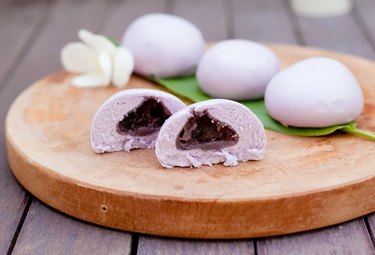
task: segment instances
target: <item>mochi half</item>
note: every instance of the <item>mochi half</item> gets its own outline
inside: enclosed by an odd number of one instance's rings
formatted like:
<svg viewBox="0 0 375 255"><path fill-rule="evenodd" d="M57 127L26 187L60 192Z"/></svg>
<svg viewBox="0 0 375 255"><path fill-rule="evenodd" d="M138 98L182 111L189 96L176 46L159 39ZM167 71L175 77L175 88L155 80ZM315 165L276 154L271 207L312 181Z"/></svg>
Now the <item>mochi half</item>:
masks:
<svg viewBox="0 0 375 255"><path fill-rule="evenodd" d="M266 140L264 128L259 119L246 107L239 103L230 100L222 99L213 99L190 105L176 113L165 122L160 131L155 148L157 157L162 166L169 168L176 166L185 167L199 167L202 165L211 165L223 162L227 166L236 166L239 161L258 160L263 159L266 146Z"/></svg>
<svg viewBox="0 0 375 255"><path fill-rule="evenodd" d="M92 121L91 134L91 143L93 151L97 153L111 152L124 150L128 151L139 148L154 148L155 144L160 128L171 115L185 107L185 104L178 98L170 94L161 91L146 89L131 89L119 92L110 97L100 108L96 113Z"/></svg>
<svg viewBox="0 0 375 255"><path fill-rule="evenodd" d="M173 15L158 13L154 13L141 16L131 23L125 32L122 41L122 45L131 51L135 61L135 72L145 76L170 77L188 75L194 73L197 65L206 47L204 39L199 29L189 21Z"/></svg>
<svg viewBox="0 0 375 255"><path fill-rule="evenodd" d="M265 94L265 105L270 115L275 119L288 126L305 127L316 128L342 124L350 122L356 119L362 113L364 101L361 89L356 79L349 69L341 63L329 58L317 57L304 60L292 65L275 75L268 85Z"/></svg>
<svg viewBox="0 0 375 255"><path fill-rule="evenodd" d="M216 98L223 98L235 100L247 100L263 98L268 83L271 79L280 69L280 65L279 60L272 50L260 44L250 41L237 39L233 39L220 42L214 45L206 51L199 62L196 75L199 85L206 94Z"/></svg>

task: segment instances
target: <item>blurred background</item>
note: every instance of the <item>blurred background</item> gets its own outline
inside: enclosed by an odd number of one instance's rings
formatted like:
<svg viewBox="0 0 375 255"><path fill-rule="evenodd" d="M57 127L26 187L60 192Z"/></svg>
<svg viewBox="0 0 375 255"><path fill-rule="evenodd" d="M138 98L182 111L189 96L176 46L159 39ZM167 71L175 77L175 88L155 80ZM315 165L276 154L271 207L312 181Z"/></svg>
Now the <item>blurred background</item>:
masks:
<svg viewBox="0 0 375 255"><path fill-rule="evenodd" d="M157 12L171 13L189 19L199 27L208 41L216 41L228 38L243 38L263 42L297 44L330 49L375 59L375 0L355 0L351 9L349 0L196 0L106 0L0 0L0 58L2 62L0 72L1 87L7 86L5 83L29 83L52 71L61 68L59 61L59 50L68 42L77 41L77 30L83 28L115 38L120 39L128 24L134 19L144 13ZM294 9L301 13L315 18L296 15ZM333 11L332 3L336 4L337 12Z"/></svg>
<svg viewBox="0 0 375 255"><path fill-rule="evenodd" d="M241 38L264 42L302 45L323 48L348 53L375 60L375 0L282 0L118 0L0 0L0 255L13 249L23 222L35 246L26 246L37 248L39 244L62 251L73 243L70 235L93 236L89 247L101 247L100 242L111 241L127 245L124 251L129 248L131 236L124 233L119 234L102 228L84 227L90 225L67 217L45 206L19 186L12 176L7 163L4 134L4 122L8 107L19 93L36 80L47 74L62 68L59 59L60 50L68 42L78 41L77 32L82 28L114 38L120 39L128 24L137 17L143 14L153 12L171 13L188 19L200 27L207 41L217 41L229 38ZM323 242L335 254L350 254L366 254L373 249L368 233L374 233L375 225L374 213L360 219L338 226L315 232L280 238L260 240L257 245L260 254L268 249L268 254L280 254L280 243L288 239L288 247L297 246L303 251L320 254L319 247ZM159 239L141 236L140 243L146 243L152 250L154 239L160 247ZM46 236L55 236L52 243L42 242ZM244 249L250 249L252 243L242 242ZM82 245L86 239L77 239L75 245ZM101 238L106 231L117 238L107 235L108 239ZM60 233L55 229L56 225L65 227ZM133 236L135 248L138 242L137 234ZM292 254L288 250L284 250L284 254ZM173 245L171 241L162 245ZM63 236L62 232L71 233ZM39 250L34 250L37 255Z"/></svg>

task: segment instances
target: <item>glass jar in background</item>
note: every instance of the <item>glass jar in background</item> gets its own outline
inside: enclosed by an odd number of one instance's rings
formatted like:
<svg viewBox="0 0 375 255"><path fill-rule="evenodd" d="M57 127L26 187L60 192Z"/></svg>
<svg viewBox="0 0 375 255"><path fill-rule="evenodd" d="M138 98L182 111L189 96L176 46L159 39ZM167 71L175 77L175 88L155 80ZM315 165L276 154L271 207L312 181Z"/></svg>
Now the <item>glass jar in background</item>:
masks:
<svg viewBox="0 0 375 255"><path fill-rule="evenodd" d="M353 4L352 0L290 0L292 10L296 14L300 16L311 17L321 18L322 17L332 17L339 16L347 14L351 11Z"/></svg>

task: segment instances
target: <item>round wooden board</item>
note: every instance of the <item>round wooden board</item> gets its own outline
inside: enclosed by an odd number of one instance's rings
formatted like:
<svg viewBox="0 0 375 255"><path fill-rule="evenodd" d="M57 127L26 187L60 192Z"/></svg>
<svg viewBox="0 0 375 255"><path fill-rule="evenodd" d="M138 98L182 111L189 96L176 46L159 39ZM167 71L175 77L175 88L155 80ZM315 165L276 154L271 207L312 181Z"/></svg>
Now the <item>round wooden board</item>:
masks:
<svg viewBox="0 0 375 255"><path fill-rule="evenodd" d="M339 133L325 137L309 138L290 136L267 131L268 144L264 161L242 163L233 168L216 165L212 167L163 169L158 162L153 150L138 150L97 155L91 150L89 135L92 117L104 100L117 91L113 88L93 89L79 89L69 85L72 76L64 72L57 72L38 81L22 93L13 104L7 117L6 132L9 162L14 175L22 185L37 197L49 205L65 213L87 221L123 230L166 236L194 238L243 238L283 234L312 229L339 223L375 211L375 143L361 138ZM365 96L365 109L359 120L359 127L375 132L375 63L361 58L315 49L283 45L270 45L286 66L302 59L314 56L328 56L343 62L352 70L362 86ZM144 87L158 89L162 88L138 77L132 77L128 88Z"/></svg>

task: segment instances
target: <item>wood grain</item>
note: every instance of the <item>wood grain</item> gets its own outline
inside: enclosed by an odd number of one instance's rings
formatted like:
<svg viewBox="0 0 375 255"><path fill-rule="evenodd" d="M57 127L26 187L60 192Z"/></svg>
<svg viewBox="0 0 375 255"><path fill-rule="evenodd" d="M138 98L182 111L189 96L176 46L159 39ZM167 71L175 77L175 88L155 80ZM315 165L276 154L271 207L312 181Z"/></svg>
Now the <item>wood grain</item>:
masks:
<svg viewBox="0 0 375 255"><path fill-rule="evenodd" d="M113 10L100 30L101 34L107 35L118 40L120 43L123 34L130 23L134 20L142 15L149 13L158 12L162 12L166 10L168 2L164 0L155 0L151 1L147 0L139 0L135 1L120 1L112 2ZM132 239L137 239L138 235L134 232L132 235ZM137 244L133 245L133 249L137 249Z"/></svg>
<svg viewBox="0 0 375 255"><path fill-rule="evenodd" d="M296 36L299 38L299 42L307 45L324 47L332 50L341 51L354 54L360 52L364 56L371 59L374 59L374 53L371 47L370 42L364 32L364 28L356 16L356 12L341 17L333 18L317 19L296 17L289 11L293 21L294 19ZM315 235L297 243L302 248L313 243L320 244L321 240L320 235ZM335 228L327 228L325 231L326 241L331 244L336 243L336 242L330 238L336 235L326 233L336 233ZM340 238L344 242L349 243L353 242L351 235L342 234ZM357 227L364 230L356 230L366 234L367 230L366 227L360 223L363 219L358 219ZM288 246L289 242L293 242L294 237L288 237L283 244L284 245ZM361 1L355 1L355 9L361 8ZM366 8L370 10L375 8L374 1L372 4L368 4ZM366 240L367 235L363 235L361 240ZM335 249L340 250L340 244ZM341 225L345 228L345 224Z"/></svg>
<svg viewBox="0 0 375 255"><path fill-rule="evenodd" d="M63 215L35 200L34 200L19 236L18 240L12 254L17 255L25 254L29 255L36 254L99 254L130 254L131 240L130 235L125 233L85 223L79 221L68 216Z"/></svg>
<svg viewBox="0 0 375 255"><path fill-rule="evenodd" d="M38 28L49 6L39 1L35 1L32 3L25 3L25 5L19 5L13 2L0 3L0 62L1 67L0 70L0 254L5 254L10 246L28 199L28 197L24 191L18 184L13 177L9 169L7 159L5 147L4 124L5 116L10 103L5 102L3 98L11 97L13 98L17 95L10 95L3 91L6 83L12 76L14 70L17 69L26 52L24 48L28 46L32 41L33 36L38 35Z"/></svg>
<svg viewBox="0 0 375 255"><path fill-rule="evenodd" d="M104 15L105 3L97 0L91 1L78 1L70 0L66 1L62 0L53 5L45 21L45 25L40 33L30 45L24 59L18 64L18 68L12 71L12 75L8 82L3 85L3 96L0 100L2 107L7 108L17 95L32 81L34 81L47 74L61 68L59 53L61 49L67 42L78 41L77 32L83 27L93 31L99 27L100 21L99 17ZM93 2L88 5L87 2ZM5 113L0 117L4 117Z"/></svg>
<svg viewBox="0 0 375 255"><path fill-rule="evenodd" d="M372 213L372 214L368 216L367 220L369 229L368 228L370 236L374 247L375 247L375 213Z"/></svg>
<svg viewBox="0 0 375 255"><path fill-rule="evenodd" d="M17 68L17 65L24 54L35 35L38 35L38 30L41 25L41 23L44 19L48 6L45 2L39 1L33 1L33 3L27 2L21 5L14 2L0 3L0 24L1 22L0 31L1 36L0 39L0 59L2 68L0 70L0 82L1 82L8 78L12 72L11 68L13 67Z"/></svg>
<svg viewBox="0 0 375 255"><path fill-rule="evenodd" d="M193 2L179 1L176 3L173 1L132 1L130 6L130 2L121 3L116 6L114 13L110 16L105 28L102 32L117 38L121 38L125 27L134 19L145 13L167 11L184 17L190 20L199 27L204 29L205 37L210 40L224 39L226 35L226 30L224 25L225 21L223 7L221 2L217 2L213 3L205 1L197 1ZM197 245L195 241L187 242L167 239L159 243L153 239L148 241L149 236L140 236L139 248L140 254L150 254L156 251L162 254L169 254L174 253L178 250L185 254L189 251L194 251L201 250L203 246L207 248L202 250L207 253L210 251L207 249L213 245L211 244L204 245L204 241L200 241ZM225 242L216 242L215 247L215 251L219 250L223 250L227 251L236 250L237 242L234 242L230 248L230 241ZM212 19L210 15L206 15L215 13L215 19ZM171 240L172 244L168 245Z"/></svg>
<svg viewBox="0 0 375 255"><path fill-rule="evenodd" d="M231 20L233 16L232 10L228 7L231 1L183 1L169 1L170 6L166 10L174 14L188 19L199 27L203 33L206 40L213 41L226 39L233 35L233 20ZM162 254L252 254L253 242L250 240L241 242L233 241L221 241L215 242L194 240L190 241L175 239L164 239L141 235L139 238L139 243L138 247L139 254L151 254L155 253Z"/></svg>
<svg viewBox="0 0 375 255"><path fill-rule="evenodd" d="M283 1L265 0L254 0L250 1L244 0L233 0L234 19L235 29L234 27L234 37L264 42L295 43L297 42L293 31L293 26L287 12L284 7Z"/></svg>
<svg viewBox="0 0 375 255"><path fill-rule="evenodd" d="M53 5L42 31L35 37L35 41L28 45L28 50L23 61L20 62L17 69L12 72L11 79L6 83L0 96L1 114L2 123L5 118L6 110L17 94L25 88L30 80L34 80L51 70L60 68L59 57L59 52L62 46L69 42L78 40L77 35L78 30L83 27L93 31L97 30L101 23L101 19L107 17L106 5L104 1L59 1ZM2 202L0 206L9 206L9 209L5 210L9 215L15 218L15 227L18 224L19 216L22 212L25 203L24 198L20 199L15 199L18 193L25 194L22 190L14 190L18 187L15 181L12 185L9 168L4 167L4 172L8 175L0 180L7 183L6 189L4 188L4 197L1 197ZM22 235L19 240L22 245L29 245L28 249L33 250L36 243L29 239L30 235ZM35 213L35 217L39 217L38 221L39 225L43 220L48 219L44 216L45 211L40 209L42 207L38 206L33 208L39 212ZM58 238L65 235L69 236L69 228L74 229L75 221L65 227L66 232L62 232ZM3 231L12 238L14 232L5 225ZM20 212L19 214L13 213L11 204L15 204ZM2 162L6 163L5 147L1 146L3 158ZM46 229L39 234L43 235L50 230ZM10 217L3 220L9 220L9 226L12 221ZM109 244L101 243L103 248ZM64 217L61 215L56 213L56 217ZM4 242L10 243L9 237ZM45 250L47 254L53 252L51 251ZM18 249L22 250L23 246L19 246ZM86 231L91 232L90 227ZM123 232L117 234L123 236ZM45 248L53 248L51 245ZM80 231L84 232L83 226ZM127 239L130 235L125 234ZM59 241L56 238L55 243ZM53 235L49 240L53 239ZM0 197L3 193L1 192Z"/></svg>
<svg viewBox="0 0 375 255"><path fill-rule="evenodd" d="M156 2L160 2L158 1L118 1L111 1L107 4L119 7L115 9L114 14L120 16L121 16L122 12L127 15L123 15L123 20L134 19L132 18L128 18L132 13L133 11L137 12L138 11L142 12L143 9L146 10L148 9L148 6L154 6L157 10L159 7L161 11L162 9L161 5L152 3ZM363 235L359 236L347 235L342 234L337 238L341 238L341 241L334 241L332 237L334 236L333 234L336 229L334 226L330 231L330 234L326 234L327 230L324 230L325 234L326 242L330 244L334 244L337 246L336 250L340 248L341 243L346 242L352 243L352 238L363 238ZM373 1L365 0L356 0L356 5L364 6L362 12L361 10L361 15L367 15L363 16L364 20L370 20L373 16L371 11L374 7ZM317 234L308 238L301 240L299 244L301 247L296 247L297 250L304 246L307 247L315 245L320 245L319 240L321 240L319 237L319 231ZM120 21L116 28L116 23L112 23L109 27L109 30L116 30L119 36L122 34L123 26ZM7 106L3 101L7 100L8 104L12 99L9 100L8 101L6 96L2 96L0 100L0 107L3 117ZM298 238L298 235L293 235L288 237L292 239L287 239L282 243L279 244L287 246L291 243L297 246L297 243L293 241L294 238ZM11 178L9 180L9 175L6 175L5 178L1 178L6 185L7 188L14 185ZM27 83L20 84L14 83L13 85L17 87L23 86L23 87L27 85L28 79L19 79L17 80L25 82ZM359 224L358 226L361 226L360 229L355 228L350 230L352 230L362 234L366 232L361 231L363 230L362 225ZM187 245L185 243L185 249L192 248L190 249L194 250L194 242L192 242ZM324 254L324 250L328 247L327 246L323 246L318 254ZM374 226L374 218L372 215L369 222ZM266 24L263 24L266 29L272 29L274 26L271 27ZM1 211L8 213L9 209L8 210L9 206L5 206L6 210ZM269 41L279 40L272 37ZM16 1L16 2L20 3L22 2L26 3L28 1ZM143 6L138 4L138 2L143 2ZM353 36L350 40L357 40ZM4 200L0 200L1 201L0 206L1 207ZM4 1L5 2L10 3L15 1ZM0 230L4 230L3 225L0 228ZM152 243L157 246L157 241ZM362 1L366 3L366 5L362 5ZM373 29L373 27L367 27L367 29ZM4 146L1 146L1 148L4 152ZM106 22L100 24L102 25L106 25ZM39 35L34 35L36 39ZM7 60L3 59L3 62L7 62ZM22 73L18 73L18 75L22 76ZM241 11L237 9L234 12ZM111 15L108 15L108 18L111 18ZM5 38L1 37L0 36L0 40ZM1 84L2 88L5 84ZM1 161L5 163L5 160L1 160ZM7 200L11 200L8 196ZM248 2L244 1L245 5ZM279 2L274 4L279 5ZM0 254L3 253L2 250L1 250ZM0 245L3 249L4 246ZM127 6L124 9L123 6ZM139 7L133 7L137 5ZM258 8L256 5L254 8ZM281 26L280 29L284 29ZM13 74L13 71L9 74ZM44 217L41 214L40 217ZM239 23L240 27L242 25ZM13 94L14 99L15 94ZM35 4L35 1L32 2ZM120 11L119 8L122 8ZM10 192L7 193L10 195ZM272 35L271 33L268 35ZM246 14L246 12L243 13ZM4 53L7 54L7 52ZM141 237L144 238L144 236ZM251 2L253 1L248 1ZM368 23L371 24L373 23ZM285 28L288 29L290 28ZM277 35L277 30L276 33ZM323 39L325 38L320 38ZM6 168L1 168L4 169ZM334 44L333 45L334 48Z"/></svg>
<svg viewBox="0 0 375 255"><path fill-rule="evenodd" d="M121 229L160 235L205 238L234 238L273 235L294 232L338 223L373 211L375 207L372 188L375 180L372 170L374 143L360 138L341 134L326 137L308 138L288 136L269 131L267 156L263 161L242 163L237 168L227 168L221 165L191 170L175 168L167 171L159 165L152 150L136 150L129 153L111 153L100 155L93 153L88 142L92 116L104 100L116 91L114 89L80 90L69 86L70 76L60 73L41 80L20 96L11 109L7 123L7 137L10 164L17 179L35 195L48 204L78 218ZM350 56L319 50L287 46L272 46L285 66L304 58L318 55L329 56L345 63L355 74L363 88L366 100L365 110L359 121L359 126L374 131L373 105L375 101L375 90L369 85L374 78L369 71L375 68L374 62ZM129 87L151 87L150 83L133 76ZM150 215L148 211L159 211ZM286 146L294 150L285 150ZM27 167L30 171L21 171Z"/></svg>
<svg viewBox="0 0 375 255"><path fill-rule="evenodd" d="M148 236L141 235L139 241L138 255L146 255L150 254L161 255L167 254L180 255L239 255L246 254L251 255L255 254L254 248L253 244L251 240L235 241L213 241L191 240L187 240L167 238L163 238Z"/></svg>
<svg viewBox="0 0 375 255"><path fill-rule="evenodd" d="M207 41L217 41L225 39L230 36L231 24L229 20L232 16L231 9L226 9L225 2L231 2L229 1L206 0L204 1L192 1L176 0L173 6L172 13L176 15L180 16L189 20L199 27Z"/></svg>
<svg viewBox="0 0 375 255"><path fill-rule="evenodd" d="M375 10L375 5L374 1L370 0L357 0L355 2L353 15L357 23L360 27L362 32L366 37L367 41L371 44L372 48L375 49L375 14L374 16Z"/></svg>
<svg viewBox="0 0 375 255"><path fill-rule="evenodd" d="M363 220L356 220L344 224L340 224L329 228L301 233L292 235L276 237L265 239L260 239L257 243L258 255L277 255L282 254L297 255L320 254L318 255L331 254L351 254L366 255L375 254L374 248L365 226Z"/></svg>
<svg viewBox="0 0 375 255"><path fill-rule="evenodd" d="M351 14L338 17L319 19L299 17L295 17L295 21L303 44L316 47L325 48L357 55L368 58L374 59L375 54L371 46L355 21L352 14Z"/></svg>

